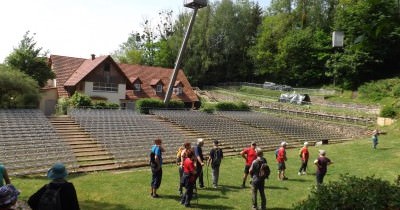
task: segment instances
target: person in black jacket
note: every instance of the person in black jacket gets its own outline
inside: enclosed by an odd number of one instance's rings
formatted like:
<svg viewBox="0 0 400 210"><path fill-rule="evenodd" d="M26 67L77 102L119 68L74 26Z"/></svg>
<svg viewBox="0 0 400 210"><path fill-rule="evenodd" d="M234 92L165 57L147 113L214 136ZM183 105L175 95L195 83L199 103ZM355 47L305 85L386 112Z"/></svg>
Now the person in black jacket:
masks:
<svg viewBox="0 0 400 210"><path fill-rule="evenodd" d="M53 189L53 193L54 192L58 191L59 197L60 198L56 200L59 202L58 206L63 210L80 210L78 201L76 191L73 184L65 180L68 174L65 166L61 163L56 163L48 170L47 177L52 180L50 183L45 185L41 188L29 198L28 203L32 210L41 210L41 205L43 205L44 195L48 192L48 188Z"/></svg>

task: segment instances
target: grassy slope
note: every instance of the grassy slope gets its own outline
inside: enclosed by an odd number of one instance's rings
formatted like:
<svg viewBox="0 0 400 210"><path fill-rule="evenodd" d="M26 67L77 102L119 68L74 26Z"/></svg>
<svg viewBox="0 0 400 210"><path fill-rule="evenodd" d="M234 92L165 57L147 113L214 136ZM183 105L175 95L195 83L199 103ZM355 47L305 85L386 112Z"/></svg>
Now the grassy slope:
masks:
<svg viewBox="0 0 400 210"><path fill-rule="evenodd" d="M177 185L177 168L173 165L165 165L162 185L159 191L161 199L151 199L149 193L150 171L146 168L137 169L121 172L102 172L70 176L69 180L74 183L77 190L80 203L83 210L101 209L106 210L151 209L184 209L178 204ZM327 155L335 163L329 167L325 182L337 179L340 174L347 173L361 177L374 175L383 179L388 180L392 183L400 173L400 150L399 131L390 129L388 135L381 135L377 151L372 149L370 139L362 139L347 143L332 145L323 145L322 148L327 150ZM249 209L251 205L251 195L250 188L240 189L244 160L238 157L228 157L223 162L221 168L220 181L221 189L199 189L199 198L197 208L206 209ZM311 163L317 156L317 152L320 148L310 147L311 156L309 166L309 176L298 176L297 171L300 164L297 155L298 149L288 150L287 175L290 180L283 182L277 181L275 170L266 184L267 202L268 209L290 209L294 203L306 198L315 183L314 176L315 167ZM17 178L13 177L12 181L22 192L20 198L25 200L40 187L49 181L44 178ZM269 162L271 169L276 169L273 152L267 152L265 156ZM207 175L204 180L207 186ZM195 199L192 204L197 204Z"/></svg>

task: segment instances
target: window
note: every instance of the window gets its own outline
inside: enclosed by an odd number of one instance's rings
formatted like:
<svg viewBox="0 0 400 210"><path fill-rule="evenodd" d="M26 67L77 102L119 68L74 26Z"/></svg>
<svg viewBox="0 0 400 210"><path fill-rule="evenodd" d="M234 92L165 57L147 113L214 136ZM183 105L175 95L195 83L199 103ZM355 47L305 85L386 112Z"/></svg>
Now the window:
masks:
<svg viewBox="0 0 400 210"><path fill-rule="evenodd" d="M163 89L163 85L161 84L157 84L156 88L156 92L159 93L161 93Z"/></svg>
<svg viewBox="0 0 400 210"><path fill-rule="evenodd" d="M108 64L105 64L103 68L104 74L104 78L106 82L106 83L110 83L110 76L111 78L110 73L110 64L106 63Z"/></svg>
<svg viewBox="0 0 400 210"><path fill-rule="evenodd" d="M112 83L108 83L94 82L93 85L93 91L110 92L118 92L118 84Z"/></svg>
<svg viewBox="0 0 400 210"><path fill-rule="evenodd" d="M173 89L173 91L176 95L180 95L184 92L183 91L182 87L177 87Z"/></svg>
<svg viewBox="0 0 400 210"><path fill-rule="evenodd" d="M138 91L136 92L141 91L141 84L139 83L134 83L134 91Z"/></svg>

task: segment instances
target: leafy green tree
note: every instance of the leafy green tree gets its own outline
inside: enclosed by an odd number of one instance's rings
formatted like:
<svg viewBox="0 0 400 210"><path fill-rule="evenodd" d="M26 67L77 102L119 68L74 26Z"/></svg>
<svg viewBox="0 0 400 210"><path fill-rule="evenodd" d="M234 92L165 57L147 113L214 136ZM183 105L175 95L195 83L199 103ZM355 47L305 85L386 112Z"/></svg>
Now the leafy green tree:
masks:
<svg viewBox="0 0 400 210"><path fill-rule="evenodd" d="M18 47L14 49L14 50L6 59L6 64L25 73L30 76L37 81L40 87L44 87L47 81L51 79L55 78L55 76L47 62L46 53L41 53L42 48L36 48L36 43L33 36L29 36L30 31L27 31L23 37Z"/></svg>
<svg viewBox="0 0 400 210"><path fill-rule="evenodd" d="M39 88L37 82L30 77L24 73L7 66L0 64L0 108L35 108L38 106L40 98Z"/></svg>

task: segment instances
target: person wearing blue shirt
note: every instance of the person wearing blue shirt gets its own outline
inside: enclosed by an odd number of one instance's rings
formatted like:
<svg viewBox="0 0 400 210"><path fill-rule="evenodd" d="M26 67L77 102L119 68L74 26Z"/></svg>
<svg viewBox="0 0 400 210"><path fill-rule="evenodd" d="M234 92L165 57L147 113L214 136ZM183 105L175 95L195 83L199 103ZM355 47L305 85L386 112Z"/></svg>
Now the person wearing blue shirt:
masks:
<svg viewBox="0 0 400 210"><path fill-rule="evenodd" d="M154 160L152 166L152 172L151 191L151 196L154 198L158 198L159 196L156 192L158 191L157 190L160 186L162 178L162 153L166 151L165 150L161 144L162 144L162 140L160 139L156 139L154 142L156 143L152 146L151 151L152 155L154 155Z"/></svg>

